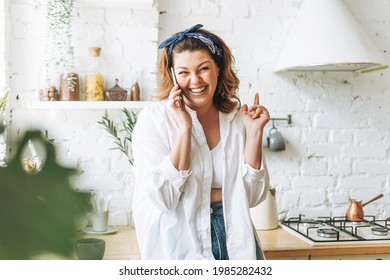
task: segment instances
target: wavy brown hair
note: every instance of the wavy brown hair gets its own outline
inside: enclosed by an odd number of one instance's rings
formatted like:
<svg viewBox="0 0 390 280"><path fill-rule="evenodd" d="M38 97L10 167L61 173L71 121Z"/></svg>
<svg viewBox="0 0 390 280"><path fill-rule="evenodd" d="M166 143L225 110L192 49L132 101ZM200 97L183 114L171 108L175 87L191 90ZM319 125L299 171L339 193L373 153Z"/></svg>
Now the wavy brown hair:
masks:
<svg viewBox="0 0 390 280"><path fill-rule="evenodd" d="M233 70L234 58L230 50L224 41L218 36L204 29L198 29L197 32L212 34L214 36L218 39L222 47L223 55L221 65L217 65L219 69L218 83L214 95L213 102L217 109L224 113L229 113L241 105L240 100L237 94L240 82L237 76ZM162 52L158 68L160 80L159 81L159 93L154 97L158 100L162 100L167 98L173 86L173 82L168 64L168 47L165 47ZM174 45L172 52L172 61L174 53L179 53L186 51L207 50L216 63L217 63L209 49L201 40L194 38L188 37Z"/></svg>

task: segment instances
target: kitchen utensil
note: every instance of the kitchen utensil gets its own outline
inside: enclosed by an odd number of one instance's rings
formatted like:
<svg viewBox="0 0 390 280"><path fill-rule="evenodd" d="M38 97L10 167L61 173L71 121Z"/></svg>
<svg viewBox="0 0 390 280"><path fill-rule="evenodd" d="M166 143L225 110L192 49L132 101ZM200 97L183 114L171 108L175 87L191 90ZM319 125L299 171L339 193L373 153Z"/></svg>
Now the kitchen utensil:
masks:
<svg viewBox="0 0 390 280"><path fill-rule="evenodd" d="M99 191L95 192L96 191L91 191L91 197L90 195L92 208L94 212L101 212L108 211L109 209L109 205L111 198L111 194L105 194Z"/></svg>
<svg viewBox="0 0 390 280"><path fill-rule="evenodd" d="M276 191L274 188L269 188L269 190L266 199L257 206L250 209L250 211L253 223L256 229L261 230L269 230L274 229L278 227L277 210L276 201L275 197Z"/></svg>
<svg viewBox="0 0 390 280"><path fill-rule="evenodd" d="M382 195L384 194L379 194L370 200L364 203L363 204L361 200L350 199L350 203L346 213L346 216L349 221L360 221L364 219L364 214L363 207L372 202L384 196Z"/></svg>
<svg viewBox="0 0 390 280"><path fill-rule="evenodd" d="M362 204L362 208L363 207L372 202L378 199L383 197L385 195L382 194L380 194L370 200Z"/></svg>

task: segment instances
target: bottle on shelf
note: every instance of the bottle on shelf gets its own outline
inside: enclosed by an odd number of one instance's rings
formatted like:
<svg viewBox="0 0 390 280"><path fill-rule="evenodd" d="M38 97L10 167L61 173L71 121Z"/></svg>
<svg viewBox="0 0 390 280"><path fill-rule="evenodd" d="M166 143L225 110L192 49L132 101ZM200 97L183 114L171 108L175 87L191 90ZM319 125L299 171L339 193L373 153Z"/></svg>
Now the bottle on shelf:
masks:
<svg viewBox="0 0 390 280"><path fill-rule="evenodd" d="M88 68L86 76L86 93L85 97L86 101L105 101L104 77L102 73L103 69L103 61L100 55L101 48L97 47L89 47L89 59Z"/></svg>
<svg viewBox="0 0 390 280"><path fill-rule="evenodd" d="M139 101L141 100L140 95L140 89L139 85L137 81L135 81L135 82L132 86L130 92L130 100L133 101Z"/></svg>

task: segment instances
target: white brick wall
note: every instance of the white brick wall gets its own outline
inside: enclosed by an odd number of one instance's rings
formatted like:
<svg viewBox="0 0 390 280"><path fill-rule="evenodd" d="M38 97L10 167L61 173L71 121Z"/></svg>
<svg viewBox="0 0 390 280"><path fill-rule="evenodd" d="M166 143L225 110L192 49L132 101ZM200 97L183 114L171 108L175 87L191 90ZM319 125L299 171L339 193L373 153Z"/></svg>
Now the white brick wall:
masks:
<svg viewBox="0 0 390 280"><path fill-rule="evenodd" d="M38 128L45 132L56 146L58 159L62 165L77 167L80 171L80 175L73 179L76 188L108 191L112 193L112 202L110 208L110 223L114 225L130 224L130 210L132 173L131 166L125 157L115 150L109 150L114 144L97 122L104 115L104 110L31 110L28 106L29 100L37 100L36 89L45 43L45 33L46 9L42 1L9 0L11 23L10 49L11 77L13 121L9 135L13 145L26 129ZM157 62L158 14L157 6L147 10L142 9L122 8L82 7L76 6L74 13L74 40L77 69L83 78L86 68L89 46L98 46L102 48L102 56L105 61L105 73L106 87L114 87L114 79L118 78L122 87L129 89L135 77L138 73L142 99L150 101L157 88L155 66ZM119 122L124 118L119 110L109 110L108 113L113 120ZM82 79L80 87L84 88Z"/></svg>
<svg viewBox="0 0 390 280"><path fill-rule="evenodd" d="M4 73L0 75L0 89L4 88L5 86L5 73L6 69L5 54L5 41L6 43L5 36L6 38L5 33L6 13L6 4L3 0L0 4L0 73Z"/></svg>
<svg viewBox="0 0 390 280"><path fill-rule="evenodd" d="M292 125L282 122L274 122L285 137L287 148L284 152L272 153L265 149L271 177L271 185L277 189L277 202L280 213L289 216L301 213L309 216L344 215L350 197L366 201L382 191L386 196L366 207L366 213L390 217L390 144L390 124L388 120L390 89L389 69L358 76L348 73L327 73L275 75L272 70L291 26L302 4L302 0L246 0L242 1L224 0L157 0L152 10L139 10L107 8L78 8L75 14L76 55L83 66L87 47L96 43L102 47L102 53L110 70L106 75L110 79L119 74L124 87L130 87L132 70L142 72L141 91L150 98L157 89L155 67L159 53L156 46L164 39L174 33L198 23L203 23L207 29L217 32L231 47L236 59L236 69L241 80L240 95L243 102L251 102L255 92L260 91L261 101L270 110L272 117L285 117L292 114ZM46 112L29 110L26 103L35 96L36 73L42 59L44 32L44 8L30 1L12 0L10 6L12 27L10 42L11 86L13 90L13 126L10 135L14 141L21 132L30 127L39 127L45 130L57 146L61 162L75 165L84 172L75 180L80 188L108 189L113 193L111 224L128 224L132 181L131 167L118 152L109 150L113 145L96 123L102 115L103 111L68 111ZM347 6L389 63L390 25L386 11L390 10L390 2L378 0L344 0ZM119 121L121 116L120 112L112 110L109 114ZM266 136L271 126L267 126L265 130Z"/></svg>
<svg viewBox="0 0 390 280"><path fill-rule="evenodd" d="M7 67L7 63L5 59L6 57L6 39L8 34L6 34L6 23L8 19L7 12L6 13L8 5L3 0L0 4L0 96L3 96L3 90L6 86ZM7 158L7 148L6 143L7 133L3 132L0 136L0 166L4 166ZM6 116L0 116L0 122L3 123L4 119L8 119L8 112L6 112Z"/></svg>

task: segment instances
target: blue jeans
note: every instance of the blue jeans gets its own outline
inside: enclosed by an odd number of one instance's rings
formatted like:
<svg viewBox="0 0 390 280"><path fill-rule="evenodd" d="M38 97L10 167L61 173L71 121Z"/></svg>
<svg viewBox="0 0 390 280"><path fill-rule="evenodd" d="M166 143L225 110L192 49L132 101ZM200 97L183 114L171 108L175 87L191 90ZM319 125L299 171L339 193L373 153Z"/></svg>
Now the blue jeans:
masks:
<svg viewBox="0 0 390 280"><path fill-rule="evenodd" d="M211 210L211 228L212 248L212 252L216 260L229 260L229 257L226 244L226 236L224 220L223 213L222 201L218 201L220 202L215 202L210 204ZM256 256L257 260L263 259L263 254L259 245L256 238Z"/></svg>
<svg viewBox="0 0 390 280"><path fill-rule="evenodd" d="M213 255L216 260L228 260L229 258L226 245L226 235L224 221L223 210L222 205L222 201L216 202L210 204L211 210L211 227L212 249Z"/></svg>

